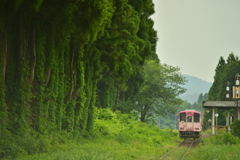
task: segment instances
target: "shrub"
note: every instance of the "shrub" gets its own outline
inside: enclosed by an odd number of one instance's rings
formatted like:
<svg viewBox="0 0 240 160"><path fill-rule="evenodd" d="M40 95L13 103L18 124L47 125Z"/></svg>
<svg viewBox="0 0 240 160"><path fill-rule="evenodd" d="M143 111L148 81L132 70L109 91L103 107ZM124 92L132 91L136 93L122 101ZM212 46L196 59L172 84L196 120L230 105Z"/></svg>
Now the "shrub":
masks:
<svg viewBox="0 0 240 160"><path fill-rule="evenodd" d="M235 144L239 143L239 139L238 138L234 136L229 133L224 133L223 135L219 136L218 136L220 141L224 142L222 143L225 144Z"/></svg>
<svg viewBox="0 0 240 160"><path fill-rule="evenodd" d="M29 131L29 134L11 136L1 139L0 143L9 144L12 145L5 145L4 148L0 148L0 157L6 157L18 159L14 157L19 157L19 160L28 160L32 159L41 160L48 160L57 159L61 160L66 159L83 159L102 160L106 159L110 160L135 159L153 159L155 154L160 155L167 150L163 147L165 146L176 145L178 138L176 131L159 129L157 126L151 125L135 120L136 115L132 114L124 114L119 111L114 112L110 109L96 109L96 117L93 130L93 137L88 138L79 136L74 135L67 132L52 132L45 135L33 131ZM41 158L38 158L38 154L34 153L41 153ZM8 153L3 153L8 149ZM7 143L3 140L10 141ZM152 157L148 157L148 155L152 155ZM10 155L11 157L5 154Z"/></svg>
<svg viewBox="0 0 240 160"><path fill-rule="evenodd" d="M226 145L239 144L240 142L239 138L235 136L232 135L232 134L225 132L225 133L214 136L212 136L204 140L204 144L209 145L207 144L222 145Z"/></svg>
<svg viewBox="0 0 240 160"><path fill-rule="evenodd" d="M8 133L4 135L1 135L0 142L0 159L7 158L5 157L9 157L13 158L21 154L27 154L27 152L20 146L15 142L16 140L14 139L19 138L15 136L10 133Z"/></svg>
<svg viewBox="0 0 240 160"><path fill-rule="evenodd" d="M240 120L237 120L233 122L231 126L232 132L233 135L239 137L240 137Z"/></svg>
<svg viewBox="0 0 240 160"><path fill-rule="evenodd" d="M116 118L116 114L113 112L112 112L110 108L107 108L103 109L96 109L96 113L94 114L96 114L96 118L98 119L105 120L111 120Z"/></svg>
<svg viewBox="0 0 240 160"><path fill-rule="evenodd" d="M136 141L143 143L153 144L153 145L157 144L161 144L168 143L177 139L178 138L177 134L178 133L171 130L162 130L160 129L156 126L148 124L134 120L135 118L134 113L130 114L124 114L119 111L114 112L109 109L97 109L96 116L93 133L96 137L100 137L104 136L111 137L115 139L119 142L122 143L126 143Z"/></svg>

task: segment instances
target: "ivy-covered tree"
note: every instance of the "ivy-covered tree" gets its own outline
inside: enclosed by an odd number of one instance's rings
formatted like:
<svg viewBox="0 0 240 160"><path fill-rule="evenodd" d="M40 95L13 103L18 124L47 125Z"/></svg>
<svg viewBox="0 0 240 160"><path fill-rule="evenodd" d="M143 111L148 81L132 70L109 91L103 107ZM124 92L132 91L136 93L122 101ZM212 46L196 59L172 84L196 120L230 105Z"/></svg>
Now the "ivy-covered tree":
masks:
<svg viewBox="0 0 240 160"><path fill-rule="evenodd" d="M14 0L10 1L2 0L0 2L0 125L0 131L1 137L4 135L15 135L28 137L32 131L41 134L50 134L53 132L65 131L73 135L84 134L90 134L93 128L94 114L94 109L96 106L103 107L109 107L123 111L129 111L129 108L125 105L139 89L143 80L141 74L142 66L147 59L153 59L159 62L156 52L156 32L153 28L153 22L150 17L154 12L153 4L151 0L137 2L132 0L78 0L74 1L58 0ZM21 145L20 141L15 143Z"/></svg>
<svg viewBox="0 0 240 160"><path fill-rule="evenodd" d="M132 104L125 104L131 101L132 95L138 90L142 80L140 73L143 64L146 59L153 59L158 61L156 50L156 32L153 28L153 22L150 17L154 13L154 9L152 1L140 1L136 3L136 1L120 0L114 2L116 7L116 11L113 16L111 24L107 29L103 37L96 41L97 48L103 53L101 58L104 63L102 78L98 84L98 106L105 107L111 107L123 111L129 111L128 105Z"/></svg>

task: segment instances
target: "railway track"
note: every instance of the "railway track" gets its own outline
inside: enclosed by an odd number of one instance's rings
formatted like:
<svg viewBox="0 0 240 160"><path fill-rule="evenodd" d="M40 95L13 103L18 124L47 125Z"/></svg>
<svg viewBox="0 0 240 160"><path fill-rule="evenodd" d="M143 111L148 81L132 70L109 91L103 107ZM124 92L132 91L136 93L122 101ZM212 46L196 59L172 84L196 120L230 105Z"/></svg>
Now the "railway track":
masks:
<svg viewBox="0 0 240 160"><path fill-rule="evenodd" d="M172 155L180 149L181 146L181 148L184 147L186 148L182 150L184 151L181 154L180 152L180 157L179 155L177 159L176 156L174 160L185 160L187 155L189 154L191 149L195 147L200 143L201 139L194 139L196 140L189 139L185 139L180 143L178 144L176 148L174 148L166 153L161 157L160 156L160 160L167 160L171 157L169 156Z"/></svg>

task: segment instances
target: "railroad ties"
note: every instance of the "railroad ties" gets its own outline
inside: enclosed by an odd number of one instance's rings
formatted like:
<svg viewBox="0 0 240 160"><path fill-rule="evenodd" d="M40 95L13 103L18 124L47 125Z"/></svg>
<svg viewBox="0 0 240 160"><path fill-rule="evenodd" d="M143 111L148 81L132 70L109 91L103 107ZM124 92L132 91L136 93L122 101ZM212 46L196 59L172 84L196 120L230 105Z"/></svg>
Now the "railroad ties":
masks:
<svg viewBox="0 0 240 160"><path fill-rule="evenodd" d="M161 155L160 160L165 160L172 159L169 157L178 151L184 147L183 151L181 151L180 155L177 157L174 158L177 160L182 160L186 159L186 156L190 153L191 149L197 146L198 146L198 145L201 141L201 139L186 139L188 138L185 139L175 147L171 150L166 153L162 156Z"/></svg>

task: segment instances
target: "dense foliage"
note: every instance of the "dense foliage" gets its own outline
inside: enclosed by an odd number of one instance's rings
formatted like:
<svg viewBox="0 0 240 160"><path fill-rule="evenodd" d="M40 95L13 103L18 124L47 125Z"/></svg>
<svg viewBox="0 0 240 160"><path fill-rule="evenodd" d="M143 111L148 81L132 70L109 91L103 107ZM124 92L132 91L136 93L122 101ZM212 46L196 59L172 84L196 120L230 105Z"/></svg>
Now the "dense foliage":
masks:
<svg viewBox="0 0 240 160"><path fill-rule="evenodd" d="M181 86L185 81L179 72L179 69L171 66L159 64L154 61L146 61L143 67L142 73L143 81L138 90L134 96L133 100L135 100L135 105L133 101L135 110L137 110L140 114L140 120L144 122L152 118L160 115L160 116L164 115L168 113L174 113L177 109L177 105L180 105L182 101L177 97L186 90Z"/></svg>
<svg viewBox="0 0 240 160"><path fill-rule="evenodd" d="M234 84L235 86L236 74L239 73L240 73L240 62L239 58L232 53L231 52L226 60L222 57L220 57L220 59L216 68L215 71L214 81L209 91L208 96L208 100L214 100L219 101L223 100L233 100L231 99L232 95L232 89L231 88L230 90L230 98L228 99L226 97L226 90L227 82L230 82L230 89ZM233 116L235 120L236 118L236 113L238 113L234 109L226 111L220 109L215 112L219 113L218 122L219 125L224 125L226 124L226 120L227 112L229 111L231 116ZM205 122L203 123L207 124L207 120L211 119L211 114L209 113L205 113Z"/></svg>
<svg viewBox="0 0 240 160"><path fill-rule="evenodd" d="M64 0L0 0L0 7L0 132L0 158L20 152L34 153L44 151L40 146L45 140L41 141L40 137L57 133L65 133L72 136L96 134L93 130L94 112L96 106L129 113L136 108L132 107L135 102L134 95L140 91L146 78L143 73L145 64L149 61L154 61L158 66L159 60L156 54L157 33L153 28L153 22L150 17L154 12L152 0L74 0L70 1ZM168 66L160 66L165 70L159 77L165 78L159 89L159 96L164 96L162 100L168 96L167 100L176 100L176 96L182 92L178 84L183 82L176 68ZM145 93L145 98L152 96ZM164 76L168 71L168 75Z"/></svg>
<svg viewBox="0 0 240 160"><path fill-rule="evenodd" d="M230 87L234 85L235 84L236 74L240 72L239 65L240 67L240 62L239 58L232 53L231 53L225 61L223 57L221 57L215 70L215 73L213 85L211 87L209 93L209 100L227 100L226 97L226 89L227 81L229 81L231 86ZM232 93L229 94L232 96Z"/></svg>
<svg viewBox="0 0 240 160"><path fill-rule="evenodd" d="M66 137L68 135L61 135L62 139L64 142L60 144L56 142L56 139L52 138L45 141L48 143L42 144L47 147L46 153L37 154L33 155L22 155L15 159L18 160L51 160L55 159L62 160L84 160L82 159L91 160L124 160L145 159L143 160L157 159L171 148L175 146L180 139L178 138L178 134L176 131L168 130L161 130L157 127L144 123L135 120L136 116L135 114L123 114L119 112L112 112L111 109L96 109L96 121L94 127L94 138L87 139L79 138L70 139Z"/></svg>
<svg viewBox="0 0 240 160"><path fill-rule="evenodd" d="M203 140L201 145L193 150L189 156L187 160L210 160L214 159L221 160L238 160L240 156L238 149L240 145L240 139L237 137L236 137L229 133L225 132L217 132L217 135L213 136L205 136L205 138Z"/></svg>
<svg viewBox="0 0 240 160"><path fill-rule="evenodd" d="M234 121L231 125L231 131L234 136L240 137L240 120L238 120Z"/></svg>
<svg viewBox="0 0 240 160"><path fill-rule="evenodd" d="M1 60L0 71L1 75L0 80L1 94L0 98L1 108L1 128L8 126L9 129L25 129L29 127L33 128L38 131L43 132L47 129L65 129L72 131L79 128L82 130L92 130L93 112L97 95L99 106L106 107L117 107L120 102L124 97L128 90L134 90L136 81L129 80L136 78L140 67L146 59L157 59L155 51L156 33L153 29L153 22L149 17L153 12L153 5L151 1L147 1L136 3L132 1L124 0L113 1L111 0L94 0L88 1L82 0L72 1L38 0L34 1L22 0L14 1L1 1L0 26L0 48Z"/></svg>

